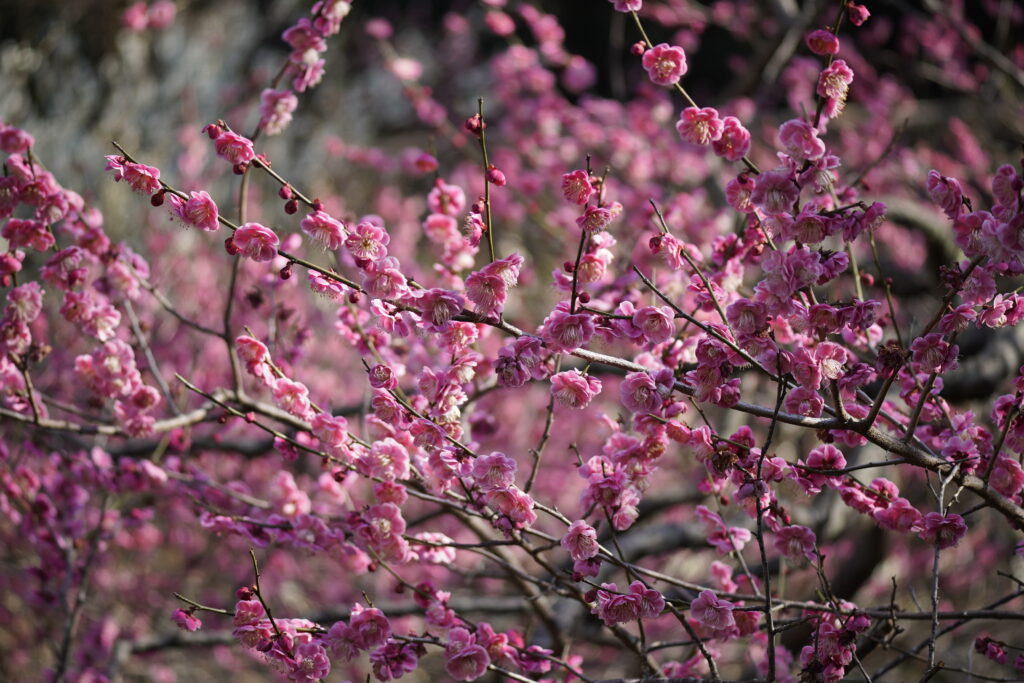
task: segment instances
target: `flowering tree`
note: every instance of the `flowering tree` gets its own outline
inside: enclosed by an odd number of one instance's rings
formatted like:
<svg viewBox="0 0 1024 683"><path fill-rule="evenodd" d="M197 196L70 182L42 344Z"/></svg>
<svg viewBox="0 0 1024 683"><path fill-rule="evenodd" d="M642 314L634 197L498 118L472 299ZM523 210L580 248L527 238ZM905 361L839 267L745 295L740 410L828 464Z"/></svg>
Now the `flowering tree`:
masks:
<svg viewBox="0 0 1024 683"><path fill-rule="evenodd" d="M0 528L4 549L0 677L11 680L221 679L250 672L292 680L649 680L1010 680L1024 669L1020 635L1024 509L1024 355L1017 329L1024 316L1024 178L1000 140L1023 133L945 119L957 150L909 134L900 109L925 105L930 86L985 99L997 87L1020 108L1024 53L999 47L1024 21L1013 2L932 3L881 18L849 1L758 9L757 3L618 0L593 5L632 46L613 53L611 76L572 51L558 19L531 2L491 0L448 15L432 61L407 56L388 21L362 18L344 0L319 0L281 34L283 59L248 109L231 100L185 130L177 163L113 142L105 172L139 200L112 218L47 169L28 130L0 123L3 309L0 368ZM289 125L325 75L326 54L347 30L376 48L409 105L417 148L330 143L344 170L309 174L308 161L264 151L270 137L300 134ZM687 84L704 66L698 44L749 44L729 62L733 83L700 93ZM133 3L122 16L125 29L149 37L180 22L173 2ZM439 100L449 70L485 64L476 96ZM894 74L870 59L891 49L924 69ZM148 225L118 241L118 221ZM358 176L372 178L370 192L344 190Z"/></svg>

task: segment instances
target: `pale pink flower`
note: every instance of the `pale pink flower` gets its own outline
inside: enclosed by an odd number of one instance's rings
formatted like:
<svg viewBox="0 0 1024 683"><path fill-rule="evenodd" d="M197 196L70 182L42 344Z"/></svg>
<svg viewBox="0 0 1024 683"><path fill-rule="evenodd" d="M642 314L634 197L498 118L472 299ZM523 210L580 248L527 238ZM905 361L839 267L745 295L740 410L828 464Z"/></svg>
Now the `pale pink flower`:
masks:
<svg viewBox="0 0 1024 683"><path fill-rule="evenodd" d="M816 160L825 155L825 144L817 136L817 132L810 124L800 119L792 119L783 123L779 129L779 140L785 152L790 156L796 159L807 160Z"/></svg>
<svg viewBox="0 0 1024 683"><path fill-rule="evenodd" d="M282 377L276 380L272 389L273 397L276 405L291 414L302 419L312 418L312 412L308 394L308 389L304 384Z"/></svg>
<svg viewBox="0 0 1024 683"><path fill-rule="evenodd" d="M576 369L556 374L551 377L551 393L554 398L564 405L578 409L585 408L600 391L602 384L600 380L594 377L582 373Z"/></svg>
<svg viewBox="0 0 1024 683"><path fill-rule="evenodd" d="M574 561L585 560L596 556L599 552L599 547L596 530L583 520L577 520L572 523L560 542L561 547L568 551Z"/></svg>
<svg viewBox="0 0 1024 683"><path fill-rule="evenodd" d="M484 490L503 489L513 486L517 469L517 464L513 459L500 452L495 452L488 455L481 456L474 460L472 474L477 484Z"/></svg>
<svg viewBox="0 0 1024 683"><path fill-rule="evenodd" d="M652 82L658 85L671 85L677 83L686 72L688 68L685 53L681 47L671 46L666 43L661 43L646 51L642 58L642 64Z"/></svg>
<svg viewBox="0 0 1024 683"><path fill-rule="evenodd" d="M265 89L261 95L260 113L261 117L259 125L268 135L275 135L281 133L287 125L291 122L293 113L298 105L298 100L295 94L289 90L281 90Z"/></svg>
<svg viewBox="0 0 1024 683"><path fill-rule="evenodd" d="M442 332L452 317L458 314L464 309L464 299L456 292L435 288L426 291L421 294L417 302L422 314L424 322L430 326L434 331Z"/></svg>
<svg viewBox="0 0 1024 683"><path fill-rule="evenodd" d="M844 106L850 85L854 77L854 73L844 60L837 59L820 73L816 89L817 95L827 99L824 112L828 117L833 118L841 113Z"/></svg>
<svg viewBox="0 0 1024 683"><path fill-rule="evenodd" d="M612 214L609 208L588 206L582 215L576 219L577 225L585 232L594 233L604 229L612 221Z"/></svg>
<svg viewBox="0 0 1024 683"><path fill-rule="evenodd" d="M279 240L276 234L271 229L257 223L250 222L245 224L238 228L231 239L234 246L240 254L258 262L270 262L276 257Z"/></svg>
<svg viewBox="0 0 1024 683"><path fill-rule="evenodd" d="M325 212L320 210L315 210L303 219L300 224L301 229L316 243L326 250L334 251L340 248L345 238L345 227L343 223L335 219Z"/></svg>

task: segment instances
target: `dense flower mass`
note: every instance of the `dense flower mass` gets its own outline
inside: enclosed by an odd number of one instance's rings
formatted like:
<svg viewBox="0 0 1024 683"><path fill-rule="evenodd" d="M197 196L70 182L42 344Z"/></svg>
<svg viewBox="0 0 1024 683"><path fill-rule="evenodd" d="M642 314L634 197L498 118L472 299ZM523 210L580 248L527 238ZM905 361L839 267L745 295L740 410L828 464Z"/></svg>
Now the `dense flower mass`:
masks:
<svg viewBox="0 0 1024 683"><path fill-rule="evenodd" d="M4 41L0 135L0 548L0 673L26 680L510 680L755 680L772 681L1014 680L1024 669L1018 632L1024 521L1024 293L1024 174L1017 147L1024 54L1007 38L1024 32L1024 15L1011 3L921 3L912 13L894 5L609 0L574 14L549 1L487 0L459 11L373 17L384 8L330 0L235 16L225 4L147 0L129 5L106 42L78 36L63 2L47 13L46 61L14 13ZM91 139L63 139L77 121L99 122L122 143L103 161ZM73 81L52 72L76 56Z"/></svg>

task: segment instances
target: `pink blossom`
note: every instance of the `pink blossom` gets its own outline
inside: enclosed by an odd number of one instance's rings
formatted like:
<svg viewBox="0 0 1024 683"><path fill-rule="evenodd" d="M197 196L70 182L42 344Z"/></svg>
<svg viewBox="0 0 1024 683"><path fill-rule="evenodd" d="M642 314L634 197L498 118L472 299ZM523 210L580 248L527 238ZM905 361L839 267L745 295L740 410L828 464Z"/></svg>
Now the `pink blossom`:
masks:
<svg viewBox="0 0 1024 683"><path fill-rule="evenodd" d="M192 633L202 627L202 621L191 612L180 608L173 611L170 619L181 629Z"/></svg>
<svg viewBox="0 0 1024 683"><path fill-rule="evenodd" d="M920 372L936 372L940 373L957 366L958 347L947 342L940 333L932 333L916 339L911 343L912 362L916 364Z"/></svg>
<svg viewBox="0 0 1024 683"><path fill-rule="evenodd" d="M588 343L596 330L591 314L585 313L569 314L565 308L559 306L544 321L543 336L546 346L554 351L571 352Z"/></svg>
<svg viewBox="0 0 1024 683"><path fill-rule="evenodd" d="M793 525L784 527L776 533L775 544L776 551L791 559L798 559L802 556L813 562L816 556L815 546L816 536L809 528Z"/></svg>
<svg viewBox="0 0 1024 683"><path fill-rule="evenodd" d="M340 248L345 238L345 227L343 223L335 219L325 212L320 210L315 210L303 219L300 224L302 231L310 236L312 240L326 250L334 251Z"/></svg>
<svg viewBox="0 0 1024 683"><path fill-rule="evenodd" d="M240 254L258 262L270 262L276 257L279 240L277 236L271 229L257 223L250 222L243 225L238 228L231 239L234 246Z"/></svg>
<svg viewBox="0 0 1024 683"><path fill-rule="evenodd" d="M586 204L594 192L594 188L590 181L589 174L584 170L575 170L562 176L562 182L561 186L564 197L571 202L582 206Z"/></svg>
<svg viewBox="0 0 1024 683"><path fill-rule="evenodd" d="M635 413L656 413L662 406L662 397L653 377L648 372L634 372L627 374L620 387L620 393L623 404L628 409Z"/></svg>
<svg viewBox="0 0 1024 683"><path fill-rule="evenodd" d="M39 251L44 252L52 248L55 243L55 239L45 223L41 221L15 218L10 218L4 225L0 234L9 241L11 248L27 247Z"/></svg>
<svg viewBox="0 0 1024 683"><path fill-rule="evenodd" d="M387 682L401 677L415 670L418 664L418 659L412 647L404 645L394 640L389 640L382 646L370 653L370 661L374 675L378 680Z"/></svg>
<svg viewBox="0 0 1024 683"><path fill-rule="evenodd" d="M752 203L769 215L780 215L793 210L799 196L799 190L787 171L767 171L758 175L750 198Z"/></svg>
<svg viewBox="0 0 1024 683"><path fill-rule="evenodd" d="M927 542L935 544L941 549L945 549L956 546L967 532L967 527L962 517L956 514L943 515L937 512L932 512L926 514L914 524L913 529L917 531L920 537Z"/></svg>
<svg viewBox="0 0 1024 683"><path fill-rule="evenodd" d="M225 130L215 139L214 144L217 155L236 166L249 163L256 157L252 141L234 132Z"/></svg>
<svg viewBox="0 0 1024 683"><path fill-rule="evenodd" d="M451 319L463 310L464 302L463 298L455 292L435 288L426 291L421 294L417 302L423 316L424 321L435 331L442 331Z"/></svg>
<svg viewBox="0 0 1024 683"><path fill-rule="evenodd" d="M722 119L722 128L720 138L711 142L714 153L730 161L739 161L749 152L751 144L751 136L749 132L736 117L727 116Z"/></svg>
<svg viewBox="0 0 1024 683"><path fill-rule="evenodd" d="M556 374L551 377L551 393L554 398L564 405L578 409L585 408L601 390L602 384L600 380L574 369L569 371Z"/></svg>
<svg viewBox="0 0 1024 683"><path fill-rule="evenodd" d="M607 626L634 621L640 618L640 601L636 595L631 593L625 594L619 594L616 583L603 583L602 588L597 591L597 606L592 610Z"/></svg>
<svg viewBox="0 0 1024 683"><path fill-rule="evenodd" d="M259 125L268 135L276 135L282 132L292 120L292 115L298 105L298 100L294 93L289 90L281 90L265 89L261 95L260 113L261 117Z"/></svg>
<svg viewBox="0 0 1024 683"><path fill-rule="evenodd" d="M652 82L658 85L672 85L678 82L688 69L685 53L681 47L671 46L666 43L661 43L646 51L642 58L642 64Z"/></svg>
<svg viewBox="0 0 1024 683"><path fill-rule="evenodd" d="M805 43L812 52L817 55L834 55L838 53L840 48L840 44L836 35L831 31L822 29L818 29L809 33L805 38Z"/></svg>
<svg viewBox="0 0 1024 683"><path fill-rule="evenodd" d="M710 107L701 108L693 107L687 107L681 113L680 118L676 125L677 131L684 140L693 144L702 145L708 145L722 137L724 130L724 123L718 116L718 111Z"/></svg>
<svg viewBox="0 0 1024 683"><path fill-rule="evenodd" d="M307 642L298 645L295 649L291 671L292 681L317 681L327 677L331 669L331 665L325 649L321 644L314 642Z"/></svg>
<svg viewBox="0 0 1024 683"><path fill-rule="evenodd" d="M614 10L621 12L638 12L642 6L642 0L608 0L613 3Z"/></svg>
<svg viewBox="0 0 1024 683"><path fill-rule="evenodd" d="M158 168L127 161L124 157L111 155L106 157L107 161L106 170L113 170L115 182L123 180L135 191L142 194L153 194L159 191L162 187L159 181L160 173Z"/></svg>
<svg viewBox="0 0 1024 683"><path fill-rule="evenodd" d="M582 215L576 219L577 225L585 232L593 233L602 230L609 225L612 220L612 213L608 208L600 207L588 206Z"/></svg>
<svg viewBox="0 0 1024 683"><path fill-rule="evenodd" d="M480 456L474 461L472 470L473 476L478 486L485 490L500 489L505 489L514 485L517 464L513 459L500 452L495 452L488 455Z"/></svg>
<svg viewBox="0 0 1024 683"><path fill-rule="evenodd" d="M851 23L855 26L860 26L864 24L870 16L870 13L867 8L863 5L856 4L852 2L847 2L847 13Z"/></svg>
<svg viewBox="0 0 1024 683"><path fill-rule="evenodd" d="M387 246L390 242L390 236L384 228L367 221L361 221L349 234L344 243L347 250L357 259L368 261L378 261L388 255Z"/></svg>
<svg viewBox="0 0 1024 683"><path fill-rule="evenodd" d="M637 310L632 316L632 324L643 333L644 339L651 344L659 344L672 338L675 333L674 314L672 310L666 306L661 307L647 306Z"/></svg>
<svg viewBox="0 0 1024 683"><path fill-rule="evenodd" d="M712 591L704 590L699 595L690 605L690 612L694 619L714 634L721 634L735 628L736 622L733 613L734 604L726 600L717 597Z"/></svg>
<svg viewBox="0 0 1024 683"><path fill-rule="evenodd" d="M439 178L427 198L428 207L432 213L437 213L456 216L464 210L466 204L465 193L460 187L446 183Z"/></svg>
<svg viewBox="0 0 1024 683"><path fill-rule="evenodd" d="M407 290L406 280L401 270L399 261L395 257L388 256L367 266L364 272L364 284L369 294L373 297L383 299L393 299L404 295Z"/></svg>
<svg viewBox="0 0 1024 683"><path fill-rule="evenodd" d="M963 199L963 193L961 185L956 179L943 176L936 170L930 170L927 175L927 191L933 202L941 208L949 218L956 219L962 213Z"/></svg>
<svg viewBox="0 0 1024 683"><path fill-rule="evenodd" d="M356 641L362 649L373 649L382 645L387 641L391 634L392 629L389 621L382 611L376 608L365 608L356 603L351 611L349 624L355 636Z"/></svg>
<svg viewBox="0 0 1024 683"><path fill-rule="evenodd" d="M506 488L492 489L486 493L485 500L490 507L508 518L517 528L530 527L538 518L533 510L533 500L529 495L514 486Z"/></svg>
<svg viewBox="0 0 1024 683"><path fill-rule="evenodd" d="M872 515L877 522L884 528L892 530L906 532L917 526L923 515L907 499L900 497L892 501L887 507L875 510Z"/></svg>
<svg viewBox="0 0 1024 683"><path fill-rule="evenodd" d="M486 649L476 643L476 638L465 629L460 627L451 630L448 635L449 641L446 646L445 653L447 658L445 670L454 679L460 681L469 681L477 679L485 673L490 662L490 658Z"/></svg>
<svg viewBox="0 0 1024 683"><path fill-rule="evenodd" d="M188 224L203 230L212 232L219 229L219 213L218 208L208 193L204 191L191 192L188 199L183 199L172 193L168 193L167 200L172 213Z"/></svg>
<svg viewBox="0 0 1024 683"><path fill-rule="evenodd" d="M1010 497L1018 495L1024 488L1024 470L1015 459L1005 456L1000 456L996 461L989 478L989 483L996 491L1005 496Z"/></svg>
<svg viewBox="0 0 1024 683"><path fill-rule="evenodd" d="M599 547L596 530L583 520L577 520L572 523L560 542L561 547L568 551L574 561L585 560L596 556L599 552Z"/></svg>
<svg viewBox="0 0 1024 683"><path fill-rule="evenodd" d="M497 316L503 308L508 296L508 287L504 279L490 271L484 269L471 274L465 280L467 298L475 304L477 313L486 316Z"/></svg>
<svg viewBox="0 0 1024 683"><path fill-rule="evenodd" d="M175 3L171 0L156 0L148 9L146 15L148 28L156 30L160 30L168 28L173 22L176 16L177 10Z"/></svg>
<svg viewBox="0 0 1024 683"><path fill-rule="evenodd" d="M817 94L821 97L826 98L824 113L831 118L839 115L844 107L850 84L852 83L854 76L853 72L844 60L836 59L820 73L816 90Z"/></svg>
<svg viewBox="0 0 1024 683"><path fill-rule="evenodd" d="M666 603L663 597L659 591L648 588L639 580L634 580L629 587L629 593L635 596L639 610L639 618L655 618L659 616L665 608Z"/></svg>
<svg viewBox="0 0 1024 683"><path fill-rule="evenodd" d="M821 158L825 153L825 145L817 136L817 132L807 122L800 119L792 119L783 123L779 129L779 140L785 152L793 158L804 160L813 160Z"/></svg>
<svg viewBox="0 0 1024 683"><path fill-rule="evenodd" d="M27 132L13 126L6 126L0 121L0 150L9 155L20 154L25 154L35 143L34 137Z"/></svg>

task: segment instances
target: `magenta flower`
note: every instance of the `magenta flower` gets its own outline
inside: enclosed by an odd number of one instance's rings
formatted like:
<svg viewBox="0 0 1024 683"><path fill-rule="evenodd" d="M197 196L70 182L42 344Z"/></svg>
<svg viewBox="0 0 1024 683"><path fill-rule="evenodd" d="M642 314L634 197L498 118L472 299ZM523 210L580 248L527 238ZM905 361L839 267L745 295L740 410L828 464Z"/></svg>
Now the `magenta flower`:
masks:
<svg viewBox="0 0 1024 683"><path fill-rule="evenodd" d="M599 552L599 547L596 530L583 520L577 520L572 523L560 542L561 547L568 551L574 561L585 560L596 556Z"/></svg>
<svg viewBox="0 0 1024 683"><path fill-rule="evenodd" d="M784 527L778 531L774 542L776 550L786 557L794 560L803 557L813 562L816 556L815 548L816 536L810 529L800 526L792 525Z"/></svg>
<svg viewBox="0 0 1024 683"><path fill-rule="evenodd" d="M172 193L167 194L168 203L172 213L188 224L203 230L212 232L219 229L219 214L218 207L206 191L190 192L190 197L186 200Z"/></svg>
<svg viewBox="0 0 1024 683"><path fill-rule="evenodd" d="M25 154L35 143L34 137L27 132L13 126L7 126L0 122L0 150L9 155L20 154Z"/></svg>
<svg viewBox="0 0 1024 683"><path fill-rule="evenodd" d="M500 452L496 452L478 457L473 464L472 474L478 486L485 490L500 489L505 489L514 485L517 464L513 459Z"/></svg>
<svg viewBox="0 0 1024 683"><path fill-rule="evenodd" d="M127 161L124 157L111 155L106 157L107 161L106 170L113 170L115 182L123 180L136 192L151 195L159 191L162 187L159 181L160 172L157 168Z"/></svg>
<svg viewBox="0 0 1024 683"><path fill-rule="evenodd" d="M324 211L316 210L311 213L301 221L300 228L316 243L326 250L334 251L340 248L345 238L345 225L332 217Z"/></svg>
<svg viewBox="0 0 1024 683"><path fill-rule="evenodd" d="M790 156L796 159L807 160L813 160L821 158L825 153L825 144L817 136L817 132L805 121L798 119L792 119L783 123L779 129L779 140L785 152Z"/></svg>
<svg viewBox="0 0 1024 683"><path fill-rule="evenodd" d="M173 622L181 629L192 633L202 627L202 621L189 611L180 608L175 610L170 617Z"/></svg>
<svg viewBox="0 0 1024 683"><path fill-rule="evenodd" d="M594 192L594 188L590 181L589 174L584 170L575 170L562 176L562 191L565 198L569 201L582 206L586 204Z"/></svg>
<svg viewBox="0 0 1024 683"><path fill-rule="evenodd" d="M635 621L640 617L641 602L634 593L620 594L615 583L602 583L602 589L597 590L597 605L591 612L598 616L605 625L610 626L620 623Z"/></svg>
<svg viewBox="0 0 1024 683"><path fill-rule="evenodd" d="M308 393L308 389L304 384L282 377L276 380L272 388L272 393L275 404L287 412L302 419L313 418Z"/></svg>
<svg viewBox="0 0 1024 683"><path fill-rule="evenodd" d="M833 32L823 29L819 29L809 33L805 38L805 43L812 52L817 55L834 55L838 53L840 48L839 38Z"/></svg>
<svg viewBox="0 0 1024 683"><path fill-rule="evenodd" d="M941 208L949 218L954 219L958 218L962 211L963 201L963 193L961 185L955 178L945 177L935 170L928 171L926 185L928 193L933 202Z"/></svg>
<svg viewBox="0 0 1024 683"><path fill-rule="evenodd" d="M620 393L623 404L628 409L635 413L656 413L661 407L663 400L653 377L648 372L634 372L628 374L620 387Z"/></svg>
<svg viewBox="0 0 1024 683"><path fill-rule="evenodd" d="M464 300L459 294L446 290L435 288L423 292L417 302L423 316L423 320L435 331L439 332L444 330L451 318L461 312L464 306Z"/></svg>
<svg viewBox="0 0 1024 683"><path fill-rule="evenodd" d="M776 170L764 172L757 176L751 198L752 203L769 215L780 215L791 211L798 199L800 191L787 171Z"/></svg>
<svg viewBox="0 0 1024 683"><path fill-rule="evenodd" d="M688 142L699 145L708 145L720 139L724 131L724 123L718 116L718 111L710 107L700 108L688 107L681 112L680 119L676 124L676 128L681 137Z"/></svg>
<svg viewBox="0 0 1024 683"><path fill-rule="evenodd" d="M504 279L498 275L483 269L471 274L465 281L466 292L467 298L475 304L477 313L486 316L497 316L503 308L508 296L508 287Z"/></svg>
<svg viewBox="0 0 1024 683"><path fill-rule="evenodd" d="M52 248L55 244L55 239L45 223L41 221L16 218L10 218L0 232L3 237L8 240L12 248L27 247L39 251L44 252Z"/></svg>
<svg viewBox="0 0 1024 683"><path fill-rule="evenodd" d="M657 618L665 608L666 603L663 597L659 591L648 588L639 580L634 580L629 587L629 593L635 596L639 610L639 618Z"/></svg>
<svg viewBox="0 0 1024 683"><path fill-rule="evenodd" d="M671 46L666 43L661 43L646 51L642 58L642 64L652 82L658 85L672 85L678 82L687 71L688 67L684 50L677 46Z"/></svg>
<svg viewBox="0 0 1024 683"><path fill-rule="evenodd" d="M477 679L485 673L490 662L490 658L486 649L477 643L475 637L464 628L458 627L451 630L448 635L449 641L446 646L445 653L447 658L445 670L454 679L460 681L469 681Z"/></svg>
<svg viewBox="0 0 1024 683"><path fill-rule="evenodd" d="M237 229L232 238L232 243L239 253L257 262L270 262L276 257L279 240L277 236L271 229L257 223L246 223Z"/></svg>
<svg viewBox="0 0 1024 683"><path fill-rule="evenodd" d="M642 0L608 0L613 3L614 10L621 12L632 12L639 11L642 6Z"/></svg>
<svg viewBox="0 0 1024 683"><path fill-rule="evenodd" d="M924 515L922 519L917 521L912 528L917 531L919 536L927 542L937 545L940 549L944 549L956 546L967 532L967 527L962 517L956 514L943 515L937 512L932 512Z"/></svg>
<svg viewBox="0 0 1024 683"><path fill-rule="evenodd" d="M358 643L362 649L374 649L384 644L390 636L392 631L390 622L382 611L376 608L365 608L355 603L351 612L349 626L354 633Z"/></svg>
<svg viewBox="0 0 1024 683"><path fill-rule="evenodd" d="M690 608L691 614L695 620L714 634L719 635L732 629L737 625L733 613L734 604L726 600L719 598L710 590L705 590L691 603Z"/></svg>
<svg viewBox="0 0 1024 683"><path fill-rule="evenodd" d="M577 224L583 231L593 233L603 230L612 221L612 213L609 208L588 206L582 215L575 220Z"/></svg>
<svg viewBox="0 0 1024 683"><path fill-rule="evenodd" d="M751 136L749 132L736 117L727 116L722 119L722 128L720 137L712 142L712 148L716 155L720 156L730 161L739 161L749 152L751 144Z"/></svg>
<svg viewBox="0 0 1024 683"><path fill-rule="evenodd" d="M308 642L298 645L295 649L291 671L292 681L317 681L327 677L331 669L331 664L324 647L316 642Z"/></svg>
<svg viewBox="0 0 1024 683"><path fill-rule="evenodd" d="M345 247L356 259L373 262L384 258L388 253L387 246L390 242L390 237L384 228L367 221L361 221L349 234L344 243Z"/></svg>
<svg viewBox="0 0 1024 683"><path fill-rule="evenodd" d="M851 22L855 26L860 26L864 24L870 16L870 13L867 8L863 5L856 4L852 2L847 2L847 14Z"/></svg>
<svg viewBox="0 0 1024 683"><path fill-rule="evenodd" d="M932 333L916 339L911 343L911 360L921 372L929 373L934 372L940 373L956 367L959 347L946 341L941 333Z"/></svg>
<svg viewBox="0 0 1024 683"><path fill-rule="evenodd" d="M587 313L570 314L561 303L544 321L543 337L547 347L554 351L571 352L584 345L592 338L596 328L591 315Z"/></svg>
<svg viewBox="0 0 1024 683"><path fill-rule="evenodd" d="M438 178L434 187L428 195L427 202L431 213L445 214L451 216L456 216L464 210L466 204L465 193L460 187L446 183Z"/></svg>
<svg viewBox="0 0 1024 683"><path fill-rule="evenodd" d="M413 648L389 639L385 644L370 654L370 660L374 676L381 681L389 681L400 678L406 674L415 670L418 664L418 659Z"/></svg>
<svg viewBox="0 0 1024 683"><path fill-rule="evenodd" d="M579 409L585 408L601 390L602 384L600 380L594 377L582 373L576 369L556 374L551 377L551 393L554 398L567 407Z"/></svg>
<svg viewBox="0 0 1024 683"><path fill-rule="evenodd" d="M637 310L632 316L632 324L637 328L642 331L644 339L650 344L657 344L670 340L675 333L674 315L672 309L666 306L662 307L647 306Z"/></svg>
<svg viewBox="0 0 1024 683"><path fill-rule="evenodd" d="M255 158L254 146L251 140L231 131L222 131L214 141L215 150L217 155L236 166L249 163Z"/></svg>
<svg viewBox="0 0 1024 683"><path fill-rule="evenodd" d="M390 437L373 443L369 451L362 454L356 459L356 466L360 473L366 476L386 480L399 480L408 478L410 473L410 458L407 450L399 443Z"/></svg>

